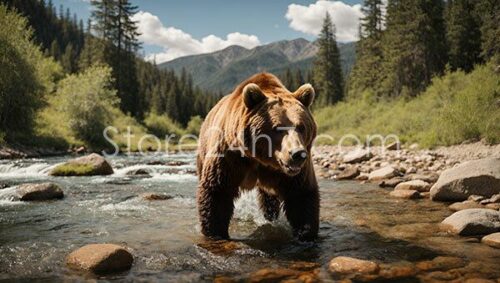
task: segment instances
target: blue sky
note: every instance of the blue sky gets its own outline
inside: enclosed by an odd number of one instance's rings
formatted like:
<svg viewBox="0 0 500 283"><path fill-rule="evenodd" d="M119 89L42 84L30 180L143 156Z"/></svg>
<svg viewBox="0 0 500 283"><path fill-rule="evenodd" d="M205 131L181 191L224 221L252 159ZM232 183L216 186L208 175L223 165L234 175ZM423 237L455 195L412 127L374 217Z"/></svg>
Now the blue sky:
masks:
<svg viewBox="0 0 500 283"><path fill-rule="evenodd" d="M339 41L356 41L357 21L360 15L360 0L331 1L327 0L314 1L300 0L287 1L283 0L255 0L251 1L235 0L228 1L216 0L162 0L145 0L141 1L133 0L141 12L135 18L139 23L140 29L143 34L140 40L144 42L144 52L147 58L154 58L158 61L166 61L181 56L215 51L233 44L237 44L249 48L259 45L285 39L292 39L301 37L311 40L315 38L318 32L320 23L326 12L331 14L338 30L337 37ZM88 0L53 0L54 5L68 7L81 18L86 19L90 16L91 7Z"/></svg>

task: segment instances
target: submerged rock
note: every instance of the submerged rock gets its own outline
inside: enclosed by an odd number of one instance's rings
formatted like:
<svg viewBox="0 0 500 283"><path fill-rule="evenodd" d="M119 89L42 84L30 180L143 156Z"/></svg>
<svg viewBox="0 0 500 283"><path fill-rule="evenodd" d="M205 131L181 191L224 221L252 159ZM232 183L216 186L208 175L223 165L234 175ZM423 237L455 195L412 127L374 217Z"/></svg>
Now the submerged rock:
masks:
<svg viewBox="0 0 500 283"><path fill-rule="evenodd" d="M108 175L113 174L113 170L110 164L106 160L105 158L100 155L94 153L89 155L74 159L60 165L59 165L50 171L49 175L56 176L85 176L104 175Z"/></svg>
<svg viewBox="0 0 500 283"><path fill-rule="evenodd" d="M395 188L395 190L415 190L420 192L424 192L429 191L430 187L430 184L424 181L420 180L413 180L411 181L403 182L398 184Z"/></svg>
<svg viewBox="0 0 500 283"><path fill-rule="evenodd" d="M395 190L391 192L390 191L390 196L398 198L409 199L417 199L421 197L419 192L415 190Z"/></svg>
<svg viewBox="0 0 500 283"><path fill-rule="evenodd" d="M174 197L166 194L149 193L145 193L140 196L145 200L151 201L162 200L166 200L171 199Z"/></svg>
<svg viewBox="0 0 500 283"><path fill-rule="evenodd" d="M458 268L465 266L465 263L463 259L457 257L439 256L435 258L434 259L420 262L416 264L416 266L419 270L424 271L428 271L447 270L451 269Z"/></svg>
<svg viewBox="0 0 500 283"><path fill-rule="evenodd" d="M334 276L339 276L353 274L373 274L379 272L379 265L375 262L364 260L348 257L341 256L335 258L330 261L329 266L329 272Z"/></svg>
<svg viewBox="0 0 500 283"><path fill-rule="evenodd" d="M354 178L358 176L360 173L359 169L355 166L352 166L345 169L336 176L336 179L339 180L349 180Z"/></svg>
<svg viewBox="0 0 500 283"><path fill-rule="evenodd" d="M140 169L132 170L126 173L127 176L134 176L147 177L151 177L150 173L145 169L139 168Z"/></svg>
<svg viewBox="0 0 500 283"><path fill-rule="evenodd" d="M357 149L347 153L343 158L343 162L346 163L351 163L349 164L357 163L368 160L372 157L372 155L370 151L366 149Z"/></svg>
<svg viewBox="0 0 500 283"><path fill-rule="evenodd" d="M384 188L388 187L389 188L393 188L397 186L399 184L405 181L405 179L401 177L396 177L386 180L384 180L379 183L379 186Z"/></svg>
<svg viewBox="0 0 500 283"><path fill-rule="evenodd" d="M450 209L454 211L458 211L467 209L480 208L484 208L486 207L476 202L469 200L465 200L467 201L453 203L453 204L449 206Z"/></svg>
<svg viewBox="0 0 500 283"><path fill-rule="evenodd" d="M500 248L500 232L498 233L496 233L490 234L482 238L481 242L489 246L496 248Z"/></svg>
<svg viewBox="0 0 500 283"><path fill-rule="evenodd" d="M57 199L61 199L65 196L60 186L54 183L48 183L44 183L36 184L35 183L29 184L25 184L19 185L16 189L16 193L21 201L39 201Z"/></svg>
<svg viewBox="0 0 500 283"><path fill-rule="evenodd" d="M487 158L466 162L456 167L446 170L442 173L437 181L431 188L431 197L433 200L446 201L461 201L465 200L471 195L480 195L488 198L496 194L500 194L500 158Z"/></svg>
<svg viewBox="0 0 500 283"><path fill-rule="evenodd" d="M442 222L451 232L462 236L483 235L500 231L500 212L489 209L467 209L456 212L447 218Z"/></svg>
<svg viewBox="0 0 500 283"><path fill-rule="evenodd" d="M124 248L120 246L112 244L91 244L80 248L70 253L66 260L68 266L73 269L88 271L98 274L110 273L124 271L131 268L133 261L133 256Z"/></svg>
<svg viewBox="0 0 500 283"><path fill-rule="evenodd" d="M374 171L369 174L369 176L368 180L373 181L377 181L385 179L388 179L396 176L399 174L398 170L394 168L391 166L387 166Z"/></svg>

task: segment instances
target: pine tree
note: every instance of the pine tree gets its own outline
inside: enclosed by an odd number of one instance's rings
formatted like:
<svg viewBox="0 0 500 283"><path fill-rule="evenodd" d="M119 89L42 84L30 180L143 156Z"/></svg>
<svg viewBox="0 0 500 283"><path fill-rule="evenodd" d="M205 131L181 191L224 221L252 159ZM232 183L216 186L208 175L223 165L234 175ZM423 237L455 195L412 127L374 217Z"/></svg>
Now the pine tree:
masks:
<svg viewBox="0 0 500 283"><path fill-rule="evenodd" d="M332 22L329 14L327 13L324 20L322 30L318 40L319 50L314 65L314 82L319 94L318 97L318 102L315 104L319 107L330 105L340 101L343 97L343 79L340 61L340 56L336 40L335 31L335 27Z"/></svg>
<svg viewBox="0 0 500 283"><path fill-rule="evenodd" d="M384 92L391 96L398 96L402 94L413 96L424 90L431 81L432 77L443 73L447 58L447 51L443 13L445 8L442 0L389 0L387 10L386 29L383 40L384 60L383 69L387 76L382 85Z"/></svg>
<svg viewBox="0 0 500 283"><path fill-rule="evenodd" d="M492 58L498 64L500 64L500 17L500 0L478 0L476 4L476 17L480 19L481 43L481 54L482 58L486 61Z"/></svg>
<svg viewBox="0 0 500 283"><path fill-rule="evenodd" d="M481 34L478 21L474 14L476 0L449 0L447 3L446 15L447 37L447 41L449 45L449 63L452 69L452 70L461 69L467 71L467 72L472 70L475 64L480 63L481 43Z"/></svg>
<svg viewBox="0 0 500 283"><path fill-rule="evenodd" d="M383 79L382 65L383 57L383 52L381 42L383 25L384 19L382 13L382 0L365 0L364 5L362 9L364 16L361 20L359 32L360 39L356 45L356 61L349 79L349 96L355 96L366 89L370 89L377 95L381 95L379 89L380 83Z"/></svg>

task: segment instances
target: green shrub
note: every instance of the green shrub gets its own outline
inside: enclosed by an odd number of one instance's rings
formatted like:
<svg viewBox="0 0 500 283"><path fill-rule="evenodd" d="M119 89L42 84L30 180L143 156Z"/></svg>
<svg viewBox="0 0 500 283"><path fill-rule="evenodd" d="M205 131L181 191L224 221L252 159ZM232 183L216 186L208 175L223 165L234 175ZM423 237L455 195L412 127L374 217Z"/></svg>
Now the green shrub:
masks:
<svg viewBox="0 0 500 283"><path fill-rule="evenodd" d="M39 48L32 40L32 30L28 27L26 19L13 12L9 12L4 5L0 5L0 126L0 130L8 141L24 142L19 138L31 134L35 113L43 104L44 94L53 92L55 79L61 75L61 68L51 59L45 58Z"/></svg>
<svg viewBox="0 0 500 283"><path fill-rule="evenodd" d="M183 136L184 132L181 125L174 121L166 115L158 115L154 113L150 113L144 120L145 125L150 132L158 137L158 138L163 139L168 135L174 134L178 137Z"/></svg>
<svg viewBox="0 0 500 283"><path fill-rule="evenodd" d="M197 136L199 135L201 126L203 122L203 119L199 116L193 116L188 123L186 128L186 132L187 134L191 134Z"/></svg>
<svg viewBox="0 0 500 283"><path fill-rule="evenodd" d="M66 128L61 130L65 136L69 135L91 146L103 146L105 142L103 134L104 129L112 124L113 119L112 110L117 107L118 99L115 92L111 87L112 80L110 67L92 67L80 74L70 75L59 82L56 95L52 100L52 104L57 109L53 119L58 119L61 126ZM54 124L55 120L49 124Z"/></svg>
<svg viewBox="0 0 500 283"><path fill-rule="evenodd" d="M368 91L361 95L362 99L356 99L318 110L314 112L320 134L327 134L333 136L335 140L322 139L318 142L329 143L337 143L342 135L351 134L356 135L364 142L367 135L379 134L385 136L392 134L397 135L402 142L412 143L416 142L423 146L430 147L438 145L446 145L457 144L467 140L475 140L484 139L491 143L500 143L500 113L499 109L500 93L500 83L499 76L494 70L493 64L477 66L473 72L466 74L460 71L448 73L439 78L435 78L425 92L413 99L400 98L395 100L387 100L374 101Z"/></svg>

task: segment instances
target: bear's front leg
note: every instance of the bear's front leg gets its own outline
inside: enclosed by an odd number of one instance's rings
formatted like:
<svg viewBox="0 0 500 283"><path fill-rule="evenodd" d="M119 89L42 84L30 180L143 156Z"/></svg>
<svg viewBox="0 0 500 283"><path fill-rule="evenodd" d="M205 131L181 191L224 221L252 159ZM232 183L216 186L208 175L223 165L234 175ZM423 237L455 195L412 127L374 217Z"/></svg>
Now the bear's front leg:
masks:
<svg viewBox="0 0 500 283"><path fill-rule="evenodd" d="M219 158L212 158L204 165L200 176L200 180L197 195L198 209L201 226L201 230L204 235L210 238L221 239L229 239L228 229L230 221L233 214L234 206L234 200L238 194L238 177L240 176L226 165L227 162L224 157Z"/></svg>
<svg viewBox="0 0 500 283"><path fill-rule="evenodd" d="M306 190L302 190L287 194L284 200L284 211L289 222L292 227L294 236L298 237L299 240L306 241L311 241L317 238L319 226L319 207L320 205L319 192L317 188L313 188Z"/></svg>

